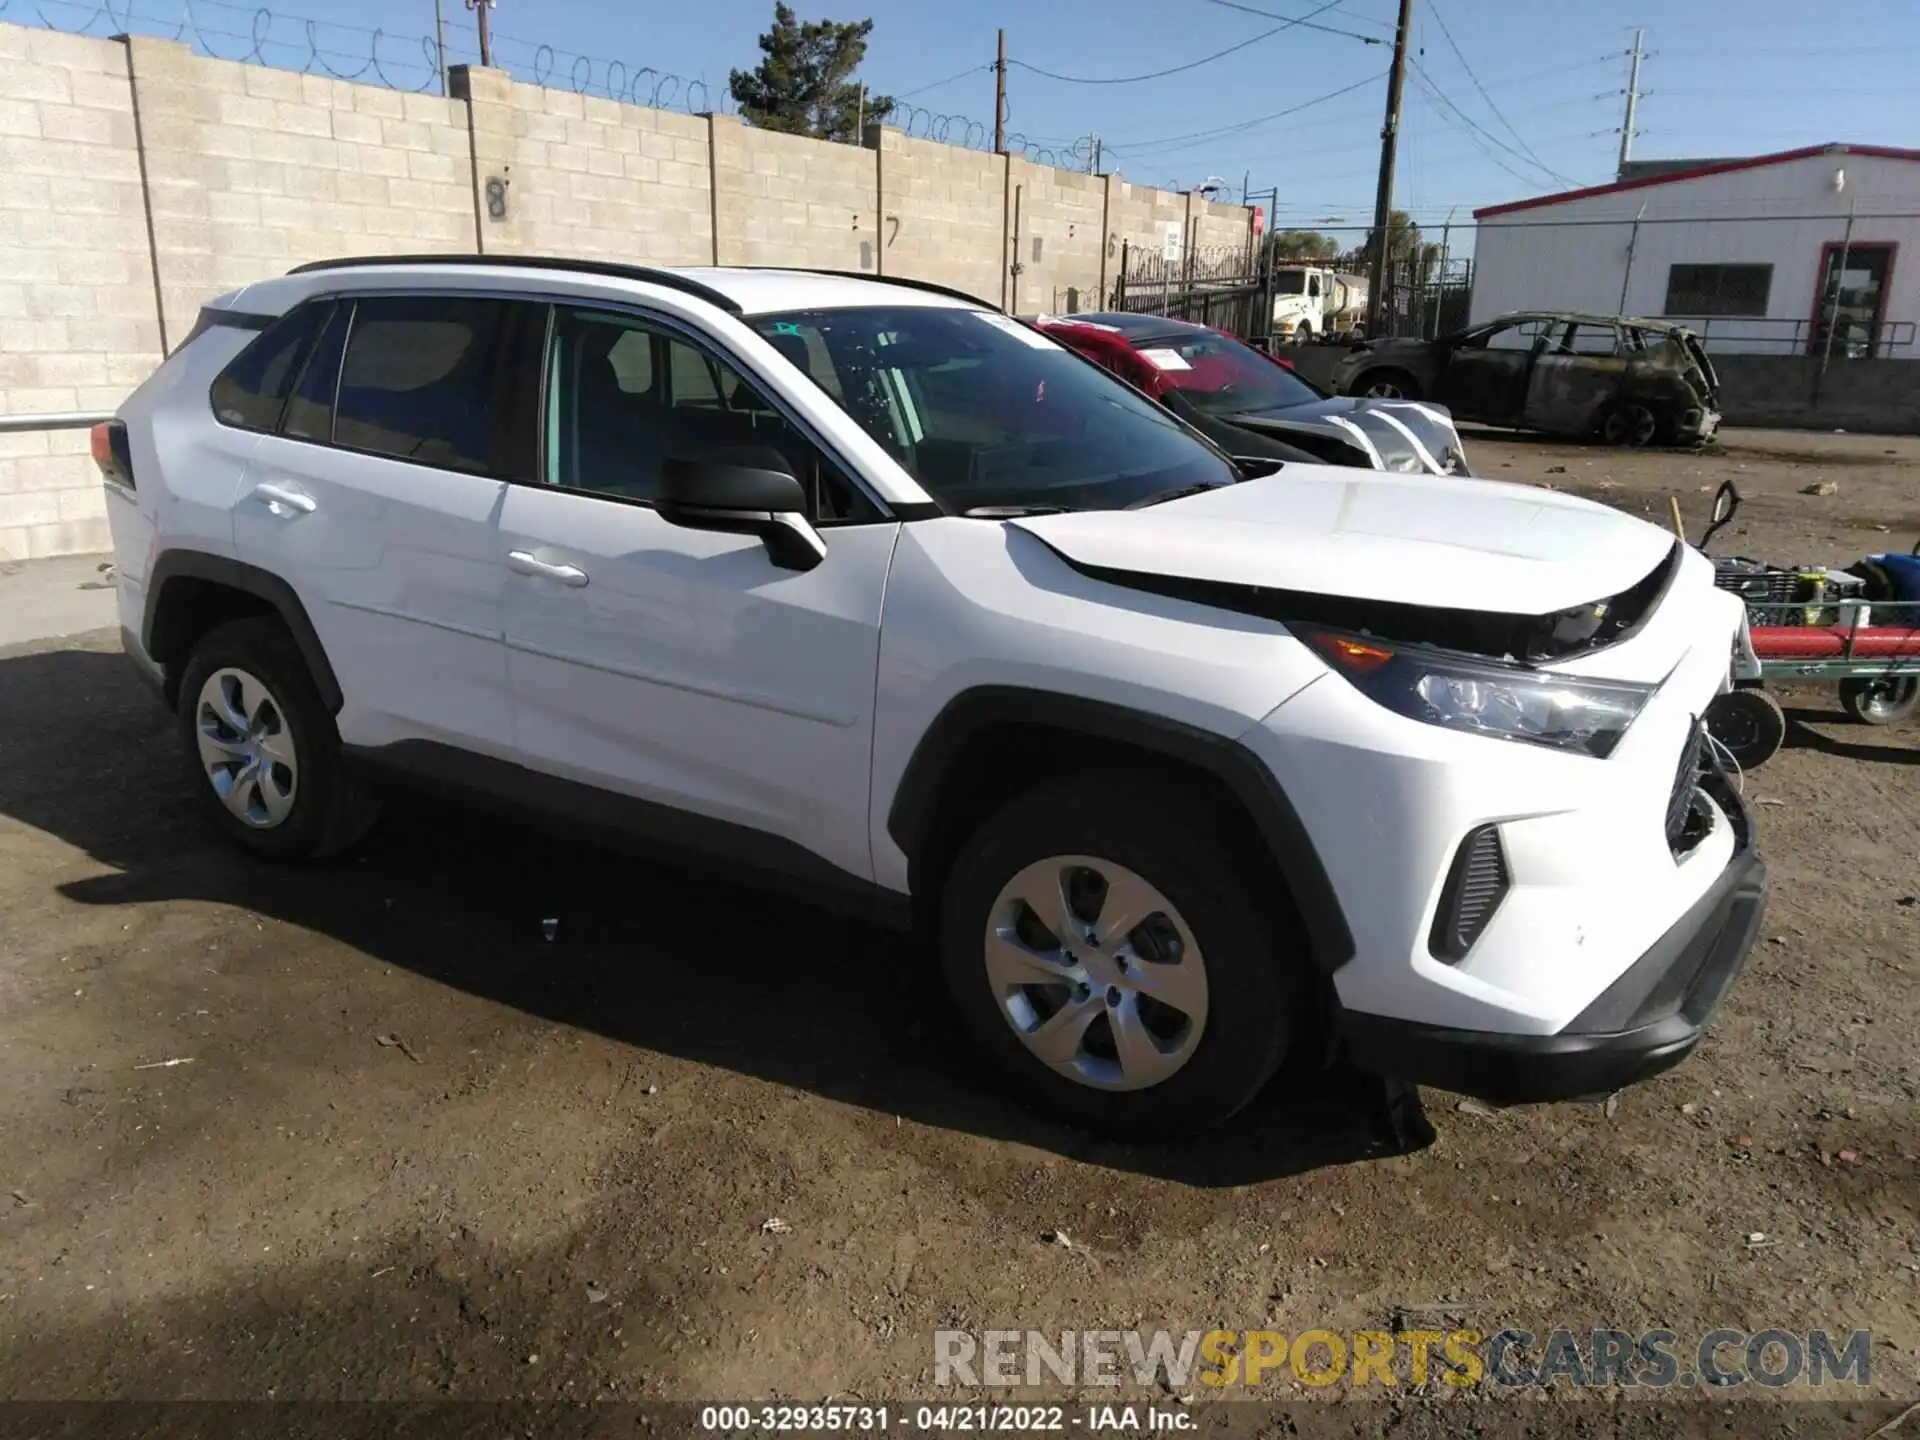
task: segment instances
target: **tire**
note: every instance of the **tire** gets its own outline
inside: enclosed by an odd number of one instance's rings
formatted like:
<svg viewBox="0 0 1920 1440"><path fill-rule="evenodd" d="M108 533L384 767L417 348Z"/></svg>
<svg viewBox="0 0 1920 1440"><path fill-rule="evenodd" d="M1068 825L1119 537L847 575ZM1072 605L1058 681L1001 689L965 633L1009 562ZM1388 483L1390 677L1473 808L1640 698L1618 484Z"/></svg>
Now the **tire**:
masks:
<svg viewBox="0 0 1920 1440"><path fill-rule="evenodd" d="M1170 1141L1222 1122L1249 1103L1312 1024L1307 944L1297 920L1272 914L1270 883L1249 877L1210 811L1163 780L1129 771L1099 771L1046 783L1002 806L962 845L940 901L938 936L941 969L962 1026L997 1076L1020 1097L1078 1125L1144 1142ZM1118 943L1106 932L1058 946L1053 928L1096 927L1117 894L1134 898L1130 911L1143 917ZM1088 886L1073 908L1066 877L1085 867L1122 888ZM1056 916L1035 931L1032 911L1012 897L1023 890ZM1050 1060L1035 1047L1051 1043Z"/></svg>
<svg viewBox="0 0 1920 1440"><path fill-rule="evenodd" d="M1302 324L1295 332L1293 337L1294 343L1301 345L1313 344L1314 338L1314 332L1310 324Z"/></svg>
<svg viewBox="0 0 1920 1440"><path fill-rule="evenodd" d="M1661 438L1665 428L1664 420L1653 407L1640 402L1626 401L1614 403L1603 412L1599 422L1599 435L1604 444L1621 448L1643 448Z"/></svg>
<svg viewBox="0 0 1920 1440"><path fill-rule="evenodd" d="M1391 368L1379 368L1364 372L1354 383L1352 393L1365 398L1418 400L1421 396L1420 386L1413 376L1404 371Z"/></svg>
<svg viewBox="0 0 1920 1440"><path fill-rule="evenodd" d="M1774 756L1784 742L1787 727L1784 713L1776 700L1761 688L1739 688L1718 696L1707 708L1704 718L1709 735L1725 748L1742 770L1753 770Z"/></svg>
<svg viewBox="0 0 1920 1440"><path fill-rule="evenodd" d="M1872 677L1849 677L1841 681L1838 694L1843 707L1851 718L1860 723L1878 726L1890 725L1908 717L1920 702L1920 677L1911 675Z"/></svg>
<svg viewBox="0 0 1920 1440"><path fill-rule="evenodd" d="M334 721L321 701L297 645L276 619L252 618L221 625L200 640L183 670L177 715L178 732L190 779L212 824L228 839L254 854L273 859L311 858L336 853L361 839L377 819L377 803L367 783L345 762Z"/></svg>

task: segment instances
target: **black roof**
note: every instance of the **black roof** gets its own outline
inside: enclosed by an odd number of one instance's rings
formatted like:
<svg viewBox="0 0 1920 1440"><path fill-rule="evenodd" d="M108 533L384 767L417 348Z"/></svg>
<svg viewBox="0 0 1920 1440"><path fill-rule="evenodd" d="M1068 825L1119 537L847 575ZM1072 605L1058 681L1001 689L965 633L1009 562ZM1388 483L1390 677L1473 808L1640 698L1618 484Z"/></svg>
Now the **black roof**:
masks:
<svg viewBox="0 0 1920 1440"><path fill-rule="evenodd" d="M1176 318L1131 312L1092 312L1048 316L1049 319L1063 323L1082 323L1100 326L1116 331L1129 340L1137 340L1185 334L1212 335L1217 333L1202 325Z"/></svg>

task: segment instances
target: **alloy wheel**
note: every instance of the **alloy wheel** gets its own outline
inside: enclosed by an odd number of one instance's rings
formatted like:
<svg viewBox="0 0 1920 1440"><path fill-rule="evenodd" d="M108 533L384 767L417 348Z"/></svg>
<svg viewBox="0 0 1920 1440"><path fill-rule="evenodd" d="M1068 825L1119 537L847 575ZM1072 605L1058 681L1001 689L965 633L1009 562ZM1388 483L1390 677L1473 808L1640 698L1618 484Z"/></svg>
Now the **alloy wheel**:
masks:
<svg viewBox="0 0 1920 1440"><path fill-rule="evenodd" d="M1381 379L1369 382L1363 393L1364 398L1385 399L1404 399L1402 388L1393 381Z"/></svg>
<svg viewBox="0 0 1920 1440"><path fill-rule="evenodd" d="M1167 1081L1191 1059L1205 1029L1208 1005L1206 963L1190 929L1171 902L1150 882L1126 867L1093 856L1066 855L1037 860L1011 877L995 900L984 937L984 962L993 996L1001 1015L1033 1054L1063 1076L1092 1088L1114 1091L1141 1090Z"/></svg>
<svg viewBox="0 0 1920 1440"><path fill-rule="evenodd" d="M299 780L299 761L292 734L279 703L259 678L235 667L216 669L203 684L195 703L195 730L202 769L219 799L240 822L254 829L272 829L285 821L294 806Z"/></svg>

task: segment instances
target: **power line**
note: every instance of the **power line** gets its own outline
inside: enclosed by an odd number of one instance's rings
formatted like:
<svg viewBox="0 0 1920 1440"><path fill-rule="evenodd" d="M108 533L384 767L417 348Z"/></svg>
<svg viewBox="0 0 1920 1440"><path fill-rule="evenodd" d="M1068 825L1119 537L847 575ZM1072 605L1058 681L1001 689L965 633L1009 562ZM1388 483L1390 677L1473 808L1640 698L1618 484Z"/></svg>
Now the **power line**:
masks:
<svg viewBox="0 0 1920 1440"><path fill-rule="evenodd" d="M1420 82L1424 92L1462 125L1472 134L1492 144L1523 163L1532 165L1555 181L1576 187L1579 182L1554 170L1521 152L1481 126L1451 101L1417 62L1413 60L1410 64ZM1489 152L1489 156L1513 177L1529 185L1538 185L1539 181L1515 171ZM1442 114L1441 119L1449 119L1447 112Z"/></svg>
<svg viewBox="0 0 1920 1440"><path fill-rule="evenodd" d="M1384 71L1288 108L1265 115L1243 120L1211 130L1153 140L1132 141L1120 146L1106 145L1107 150L1130 154L1143 150L1165 147L1176 142L1213 138L1277 120L1358 90L1385 78Z"/></svg>
<svg viewBox="0 0 1920 1440"><path fill-rule="evenodd" d="M1285 30L1305 25L1311 18L1334 8L1343 0L1328 0L1298 20L1290 20L1260 34L1199 59L1166 69L1139 75L1118 77L1081 77L1058 74L1016 59L1006 63L1059 82L1079 84L1126 84L1152 80L1192 70L1271 38Z"/></svg>
<svg viewBox="0 0 1920 1440"><path fill-rule="evenodd" d="M1421 90L1430 100L1453 111L1456 120L1444 110L1436 111L1442 119L1468 136L1489 160L1513 178L1532 188L1538 188L1542 182L1515 169L1486 145L1482 138L1482 132L1453 106L1431 81L1416 63L1411 66ZM1512 148L1503 144L1502 148L1522 159Z"/></svg>
<svg viewBox="0 0 1920 1440"><path fill-rule="evenodd" d="M1387 43L1383 38L1310 22L1306 18L1289 22L1303 28L1338 35L1372 45L1379 45ZM1211 4L1272 20L1290 20L1288 17L1241 3L1237 0L1205 0Z"/></svg>
<svg viewBox="0 0 1920 1440"><path fill-rule="evenodd" d="M1437 0L1428 0L1428 10L1470 80L1492 113L1520 145L1529 159L1547 173L1554 174L1539 158L1491 98L1454 38L1438 8Z"/></svg>
<svg viewBox="0 0 1920 1440"><path fill-rule="evenodd" d="M904 99L979 73L987 71L993 68L991 64L971 66L964 70L948 77L903 92L894 98Z"/></svg>

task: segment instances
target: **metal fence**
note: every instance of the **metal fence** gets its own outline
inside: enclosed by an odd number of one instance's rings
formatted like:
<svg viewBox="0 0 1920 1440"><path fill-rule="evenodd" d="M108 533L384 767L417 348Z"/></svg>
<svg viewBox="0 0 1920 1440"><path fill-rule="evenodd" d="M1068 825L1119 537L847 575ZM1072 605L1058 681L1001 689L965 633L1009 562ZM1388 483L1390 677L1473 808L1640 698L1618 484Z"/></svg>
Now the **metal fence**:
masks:
<svg viewBox="0 0 1920 1440"><path fill-rule="evenodd" d="M1739 353L1806 356L1831 359L1906 358L1916 342L1916 324L1910 321L1884 321L1877 325L1848 321L1837 327L1807 319L1711 316L1664 315L1659 318L1693 328L1708 348L1737 346Z"/></svg>
<svg viewBox="0 0 1920 1440"><path fill-rule="evenodd" d="M1267 341L1272 315L1272 269L1256 262L1249 246L1187 247L1177 252L1139 247L1124 241L1110 303L1113 310L1153 314L1210 326L1259 344Z"/></svg>
<svg viewBox="0 0 1920 1440"><path fill-rule="evenodd" d="M1411 253L1391 261L1387 268L1379 333L1387 336L1429 338L1463 329L1468 323L1472 289L1473 263L1469 257L1434 257Z"/></svg>

